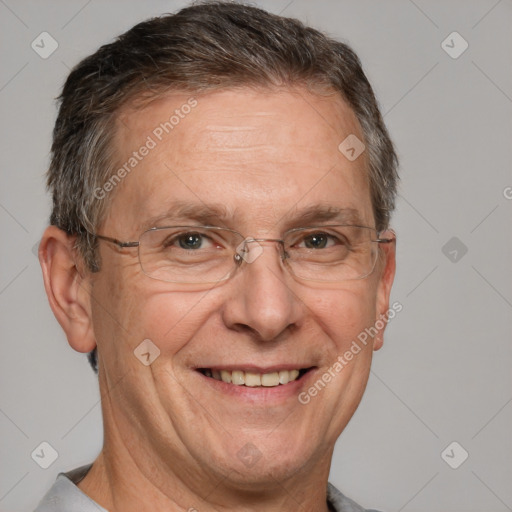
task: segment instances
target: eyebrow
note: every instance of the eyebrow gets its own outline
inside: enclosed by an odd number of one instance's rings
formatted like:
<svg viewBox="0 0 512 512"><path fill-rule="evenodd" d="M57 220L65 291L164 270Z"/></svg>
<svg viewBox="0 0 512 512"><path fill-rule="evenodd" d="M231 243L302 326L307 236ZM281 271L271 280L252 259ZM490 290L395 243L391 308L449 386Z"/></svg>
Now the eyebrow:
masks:
<svg viewBox="0 0 512 512"><path fill-rule="evenodd" d="M319 222L327 222L329 221L342 224L362 225L363 221L361 216L358 210L354 208L343 208L322 204L315 204L307 207L290 211L285 215L284 219L290 218L289 227L303 226L312 225Z"/></svg>
<svg viewBox="0 0 512 512"><path fill-rule="evenodd" d="M170 222L184 222L195 221L202 225L213 225L220 224L225 225L229 218L234 216L235 212L230 213L224 204L216 203L205 204L203 203L195 203L180 201L175 201L165 213L151 217L144 221L140 227L143 229L149 229L156 226L163 221Z"/></svg>
<svg viewBox="0 0 512 512"><path fill-rule="evenodd" d="M224 204L216 203L207 204L178 201L173 203L165 213L148 218L139 226L144 230L156 227L163 222L168 223L182 223L186 224L192 220L200 225L217 225L223 227L228 227L233 219L241 216L239 209L229 210ZM294 208L288 211L278 222L284 224L286 229L297 227L302 227L330 221L336 223L342 224L363 225L363 220L358 210L354 208L342 208L324 204L315 204L302 208Z"/></svg>

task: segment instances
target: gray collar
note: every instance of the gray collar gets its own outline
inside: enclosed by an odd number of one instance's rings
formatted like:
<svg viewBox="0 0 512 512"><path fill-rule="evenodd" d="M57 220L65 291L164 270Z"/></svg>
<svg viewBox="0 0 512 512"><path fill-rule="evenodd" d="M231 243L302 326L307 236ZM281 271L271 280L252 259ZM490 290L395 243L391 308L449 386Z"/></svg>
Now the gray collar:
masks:
<svg viewBox="0 0 512 512"><path fill-rule="evenodd" d="M96 503L78 488L77 485L86 475L93 464L89 464L65 473L59 473L56 481L41 501L34 512L109 512ZM330 510L337 512L378 512L364 509L356 503L342 494L336 487L328 482L327 493L327 500Z"/></svg>

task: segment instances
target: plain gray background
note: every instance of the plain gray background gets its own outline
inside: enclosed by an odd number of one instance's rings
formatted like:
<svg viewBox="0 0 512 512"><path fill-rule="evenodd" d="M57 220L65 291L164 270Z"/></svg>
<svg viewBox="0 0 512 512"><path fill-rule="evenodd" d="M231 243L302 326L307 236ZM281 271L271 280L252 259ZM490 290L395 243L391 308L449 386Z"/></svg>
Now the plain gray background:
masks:
<svg viewBox="0 0 512 512"><path fill-rule="evenodd" d="M388 327L384 348L376 354L367 392L357 413L337 444L330 480L362 505L389 511L498 512L512 509L512 397L511 374L512 348L512 239L509 226L512 206L512 4L510 0L450 1L332 1L280 0L254 2L274 12L296 17L351 44L358 53L378 97L401 160L401 187L393 226L398 234L398 273L391 298L404 306ZM185 1L106 2L79 0L55 2L0 0L1 71L0 100L2 114L0 212L2 242L0 246L1 367L0 428L1 438L0 511L30 511L59 473L92 461L100 450L102 439L101 416L97 381L84 356L71 351L48 306L34 249L47 221L50 203L43 186L56 110L54 101L70 68L98 47L145 18L179 9ZM58 452L58 459L47 469L40 468L30 454L45 440ZM44 30L58 42L57 50L44 60L30 46ZM463 449L470 455L456 470L451 468L462 461ZM454 440L459 444L449 448L443 461L441 454ZM467 41L467 51L453 59Z"/></svg>

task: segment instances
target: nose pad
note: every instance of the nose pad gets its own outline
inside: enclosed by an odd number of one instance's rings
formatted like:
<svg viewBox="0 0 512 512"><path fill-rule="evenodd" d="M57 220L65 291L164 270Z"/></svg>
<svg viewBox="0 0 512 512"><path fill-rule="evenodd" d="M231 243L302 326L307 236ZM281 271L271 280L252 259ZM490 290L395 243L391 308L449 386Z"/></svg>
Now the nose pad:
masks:
<svg viewBox="0 0 512 512"><path fill-rule="evenodd" d="M235 260L239 263L241 263L243 259L246 263L251 263L255 261L263 252L263 248L256 239L248 237L239 244L236 249Z"/></svg>
<svg viewBox="0 0 512 512"><path fill-rule="evenodd" d="M279 250L281 259L284 262L289 256L284 246L284 242L279 239L256 239L251 237L247 237L236 247L234 259L237 263L241 264L241 262L252 263L263 253L263 246L258 242L277 242L279 246Z"/></svg>

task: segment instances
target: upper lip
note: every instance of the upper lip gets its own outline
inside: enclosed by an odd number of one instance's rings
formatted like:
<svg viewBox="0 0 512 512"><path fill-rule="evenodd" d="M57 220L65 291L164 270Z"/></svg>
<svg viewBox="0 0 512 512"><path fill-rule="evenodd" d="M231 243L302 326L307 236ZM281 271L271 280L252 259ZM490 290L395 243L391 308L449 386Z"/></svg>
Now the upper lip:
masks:
<svg viewBox="0 0 512 512"><path fill-rule="evenodd" d="M240 371L263 374L276 372L286 370L288 371L297 369L297 370L313 368L311 364L277 364L266 366L262 366L251 364L238 363L240 364L205 365L194 368L196 370L203 369L233 371Z"/></svg>

